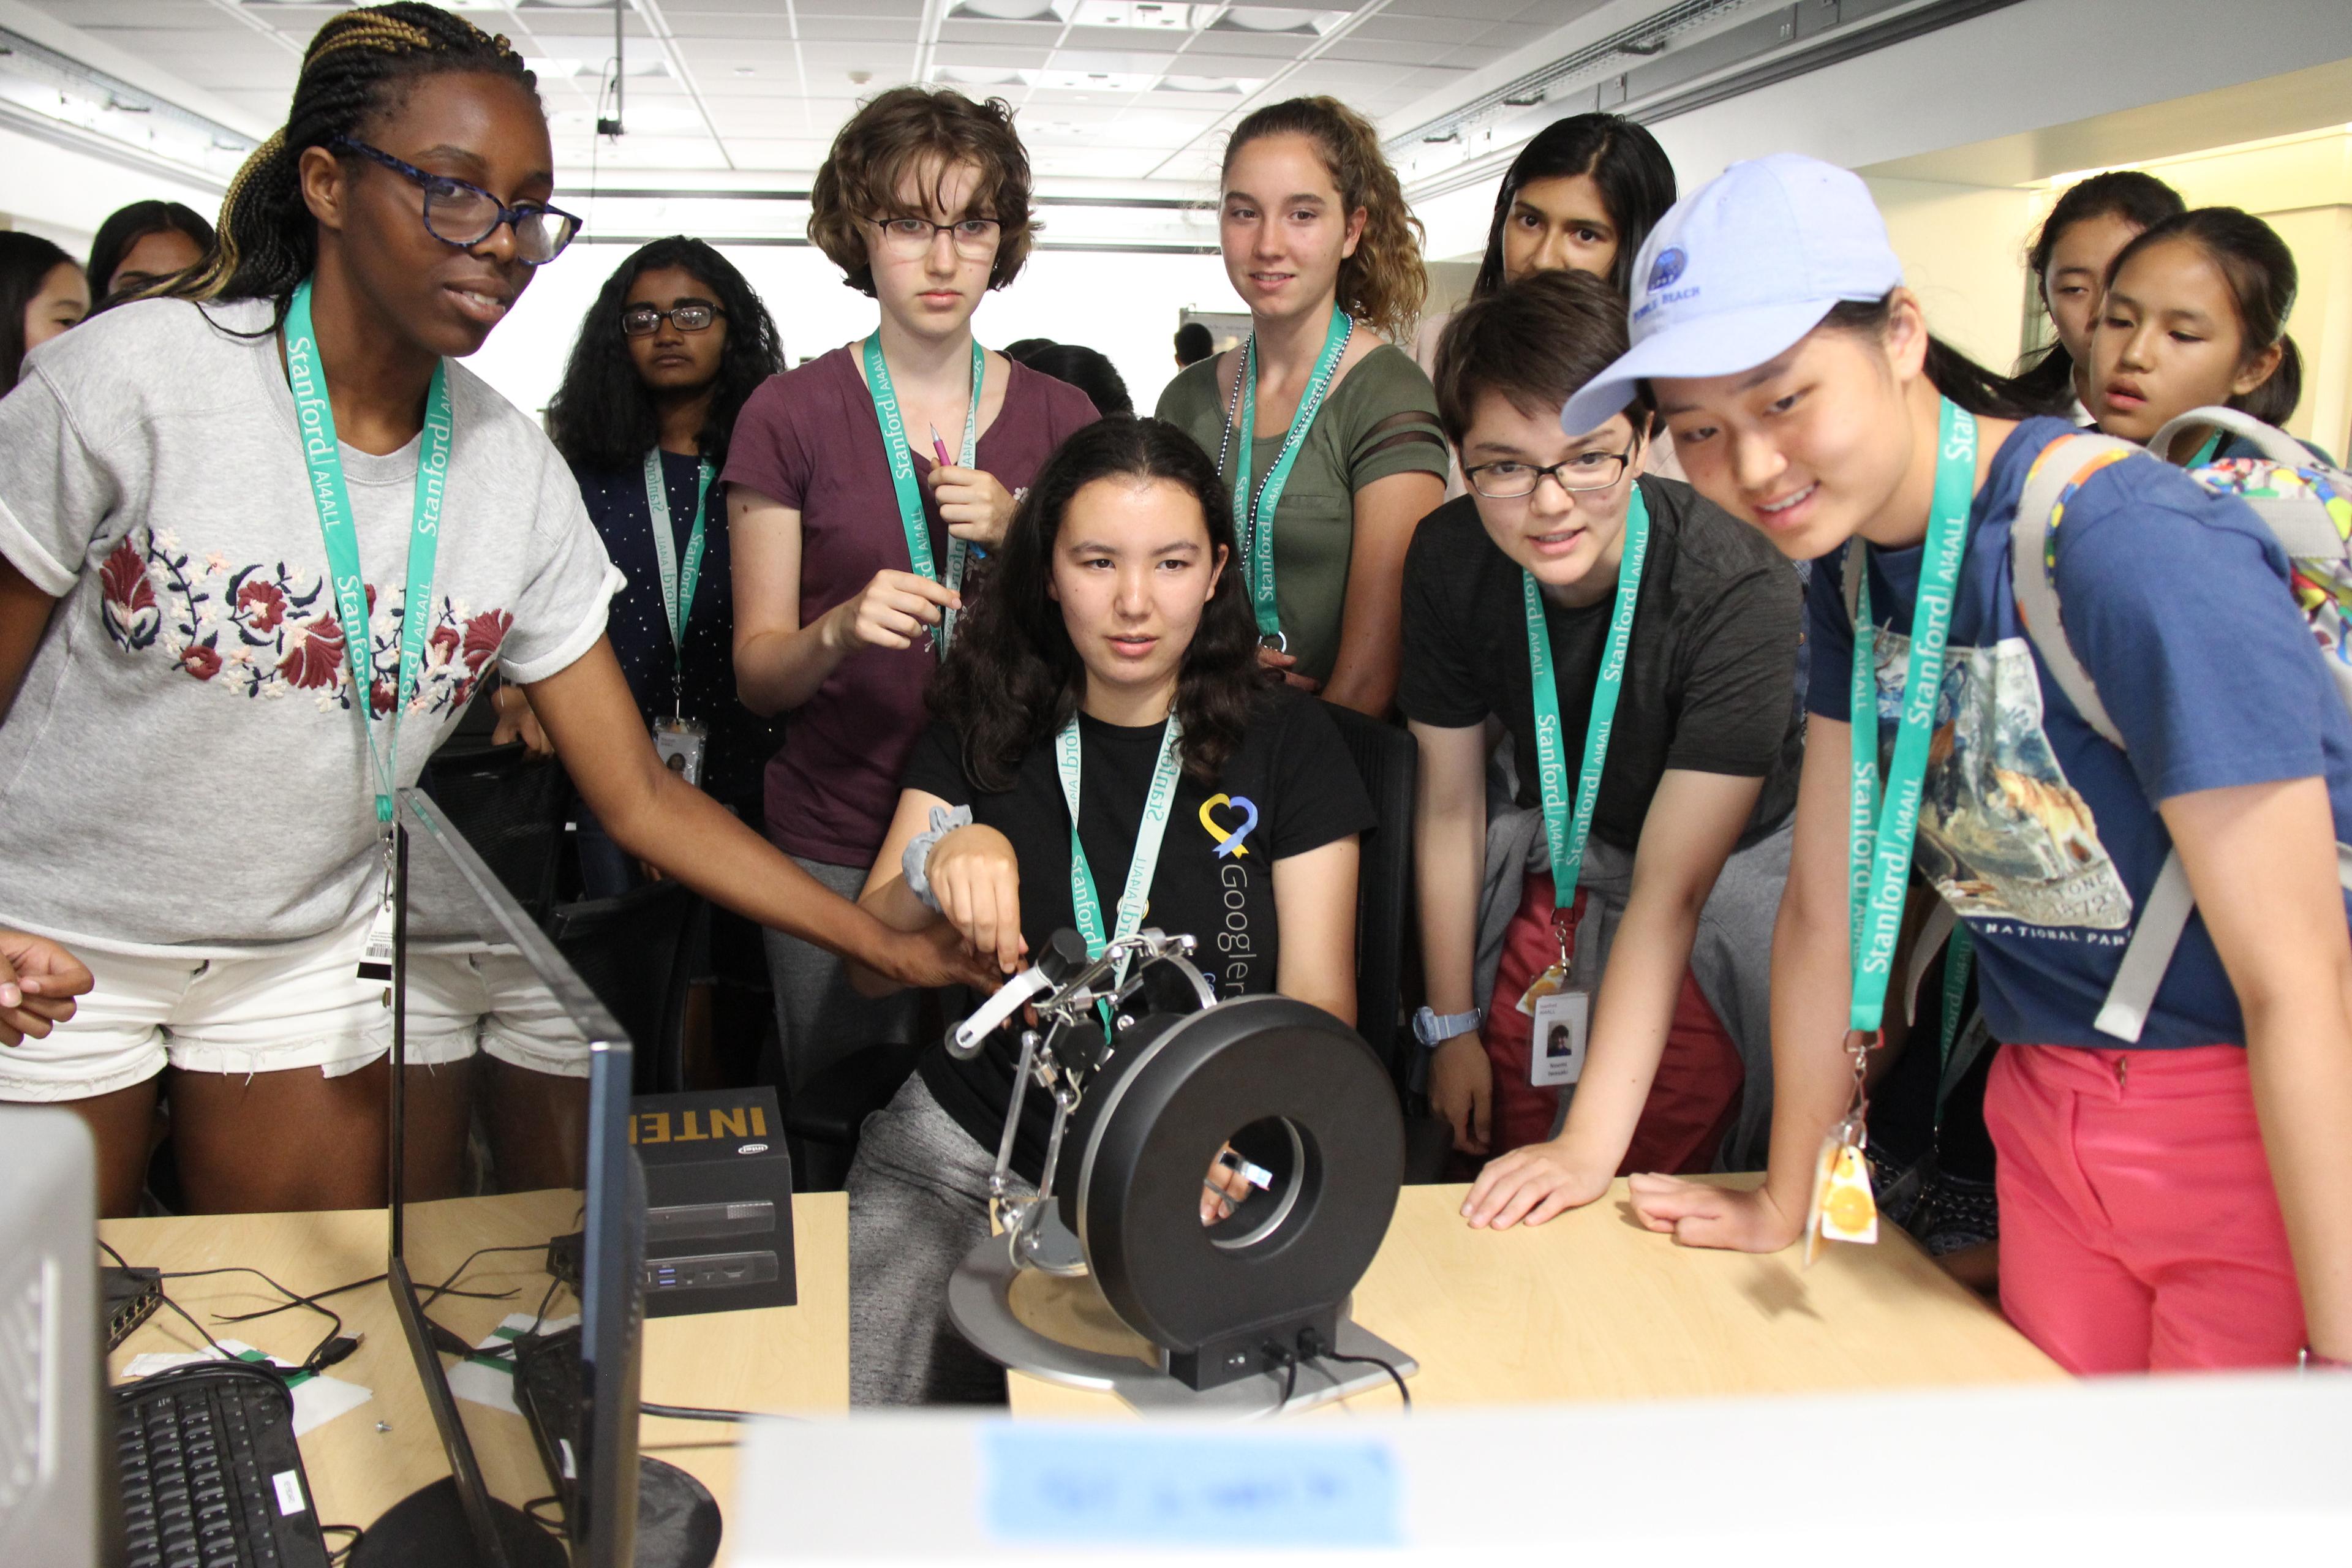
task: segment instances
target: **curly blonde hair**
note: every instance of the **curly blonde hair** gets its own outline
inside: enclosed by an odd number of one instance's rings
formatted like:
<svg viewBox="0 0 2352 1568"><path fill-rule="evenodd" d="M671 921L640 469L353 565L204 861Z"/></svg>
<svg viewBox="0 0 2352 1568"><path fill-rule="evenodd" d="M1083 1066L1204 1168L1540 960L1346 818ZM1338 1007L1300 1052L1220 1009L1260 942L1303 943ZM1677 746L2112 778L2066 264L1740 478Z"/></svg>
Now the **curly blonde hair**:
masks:
<svg viewBox="0 0 2352 1568"><path fill-rule="evenodd" d="M987 287L999 290L1015 279L1025 262L1034 237L1029 160L1013 124L1013 109L1001 98L977 102L952 89L902 86L884 91L864 104L838 132L812 187L808 237L844 271L847 284L870 296L877 292L860 221L899 216L899 187L908 172L934 161L938 178L960 164L970 163L981 172L972 197L971 216L993 216L1000 225L1000 241Z"/></svg>
<svg viewBox="0 0 2352 1568"><path fill-rule="evenodd" d="M1368 217L1354 254L1341 260L1337 283L1338 304L1352 317L1395 342L1409 342L1428 289L1422 255L1423 226L1412 214L1396 174L1382 154L1377 132L1368 121L1335 98L1317 96L1288 100L1255 110L1237 126L1228 142L1221 174L1228 177L1238 152L1255 140L1292 133L1311 139L1338 187L1348 213L1362 207Z"/></svg>

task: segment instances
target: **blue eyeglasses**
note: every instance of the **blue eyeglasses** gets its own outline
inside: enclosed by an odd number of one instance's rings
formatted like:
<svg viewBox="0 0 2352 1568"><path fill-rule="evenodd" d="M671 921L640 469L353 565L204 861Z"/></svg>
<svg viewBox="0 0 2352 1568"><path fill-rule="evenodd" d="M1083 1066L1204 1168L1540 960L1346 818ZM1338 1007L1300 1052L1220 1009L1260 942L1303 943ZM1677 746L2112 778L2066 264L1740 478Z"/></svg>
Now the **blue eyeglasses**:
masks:
<svg viewBox="0 0 2352 1568"><path fill-rule="evenodd" d="M542 266L559 256L583 227L580 217L543 204L523 203L509 207L488 191L465 182L428 173L370 145L348 137L336 137L331 145L356 153L397 173L417 184L424 192L423 222L429 234L445 243L464 248L482 242L502 224L511 225L516 239L518 258L533 267Z"/></svg>

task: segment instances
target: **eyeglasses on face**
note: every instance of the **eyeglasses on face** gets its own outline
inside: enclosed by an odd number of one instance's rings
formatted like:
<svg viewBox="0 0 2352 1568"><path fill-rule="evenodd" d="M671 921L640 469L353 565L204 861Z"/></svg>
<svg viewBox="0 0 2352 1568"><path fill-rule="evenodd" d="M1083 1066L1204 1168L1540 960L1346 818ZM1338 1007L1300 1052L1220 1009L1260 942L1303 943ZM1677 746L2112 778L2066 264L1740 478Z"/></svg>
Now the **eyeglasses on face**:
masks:
<svg viewBox="0 0 2352 1568"><path fill-rule="evenodd" d="M1588 452L1548 467L1506 459L1465 469L1465 477L1478 494L1489 500L1524 499L1532 496L1544 478L1549 477L1568 494L1610 489L1616 485L1630 463L1633 448L1621 453Z"/></svg>
<svg viewBox="0 0 2352 1568"><path fill-rule="evenodd" d="M464 248L482 242L503 224L512 226L519 258L530 266L542 266L555 258L579 233L583 222L577 216L543 204L526 202L509 207L491 193L471 184L426 172L374 147L348 137L337 137L331 145L357 153L399 174L418 185L424 193L423 221L428 234L446 244Z"/></svg>
<svg viewBox="0 0 2352 1568"><path fill-rule="evenodd" d="M898 258L910 260L931 250L940 233L950 234L957 254L968 259L992 258L1001 238L1002 224L995 218L969 216L951 223L937 223L909 215L873 219L880 233L885 251Z"/></svg>
<svg viewBox="0 0 2352 1568"><path fill-rule="evenodd" d="M644 337L656 333L665 320L681 332L698 332L709 329L716 319L726 314L722 309L707 303L684 303L667 310L649 306L635 306L625 309L621 316L622 331L628 337Z"/></svg>

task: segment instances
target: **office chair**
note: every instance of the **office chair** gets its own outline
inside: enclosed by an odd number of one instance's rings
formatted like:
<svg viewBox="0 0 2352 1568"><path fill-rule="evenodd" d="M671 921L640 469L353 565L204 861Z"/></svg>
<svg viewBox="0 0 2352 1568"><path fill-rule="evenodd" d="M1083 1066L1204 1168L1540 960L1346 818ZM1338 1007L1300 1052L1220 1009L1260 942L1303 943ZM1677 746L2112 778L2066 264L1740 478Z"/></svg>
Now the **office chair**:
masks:
<svg viewBox="0 0 2352 1568"><path fill-rule="evenodd" d="M552 909L543 923L557 950L614 1016L635 1047L635 1093L674 1093L687 1089L684 1063L685 1022L696 935L709 917L709 905L680 882L664 881L646 884L615 898L573 902Z"/></svg>
<svg viewBox="0 0 2352 1568"><path fill-rule="evenodd" d="M1404 729L1328 702L1326 708L1346 743L1378 816L1378 824L1360 837L1357 938L1357 1030L1389 1069L1406 1113L1407 1183L1437 1182L1450 1144L1450 1131L1443 1121L1425 1114L1426 1052L1407 1028L1402 1007L1407 932L1412 907L1413 817L1418 775L1418 744Z"/></svg>
<svg viewBox="0 0 2352 1568"><path fill-rule="evenodd" d="M532 917L543 921L554 899L571 788L568 775L556 760L531 758L520 743L483 747L467 746L460 739L436 754L419 782L456 829Z"/></svg>

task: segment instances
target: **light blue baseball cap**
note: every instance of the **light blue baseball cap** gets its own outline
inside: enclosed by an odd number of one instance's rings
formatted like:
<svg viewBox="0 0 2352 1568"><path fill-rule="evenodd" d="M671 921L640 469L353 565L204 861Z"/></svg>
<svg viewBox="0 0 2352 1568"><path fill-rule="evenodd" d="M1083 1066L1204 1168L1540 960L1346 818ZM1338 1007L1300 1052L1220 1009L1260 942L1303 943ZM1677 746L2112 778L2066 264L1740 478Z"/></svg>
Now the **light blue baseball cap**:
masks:
<svg viewBox="0 0 2352 1568"><path fill-rule="evenodd" d="M1627 405L1639 382L1655 377L1703 377L1731 374L1766 363L1795 343L1841 301L1880 300L1902 283L1902 270L1864 180L1847 170L1801 154L1780 153L1737 163L1671 208L1652 232L1638 256L1629 317L1630 350L1566 401L1560 422L1565 433L1582 436Z"/></svg>

